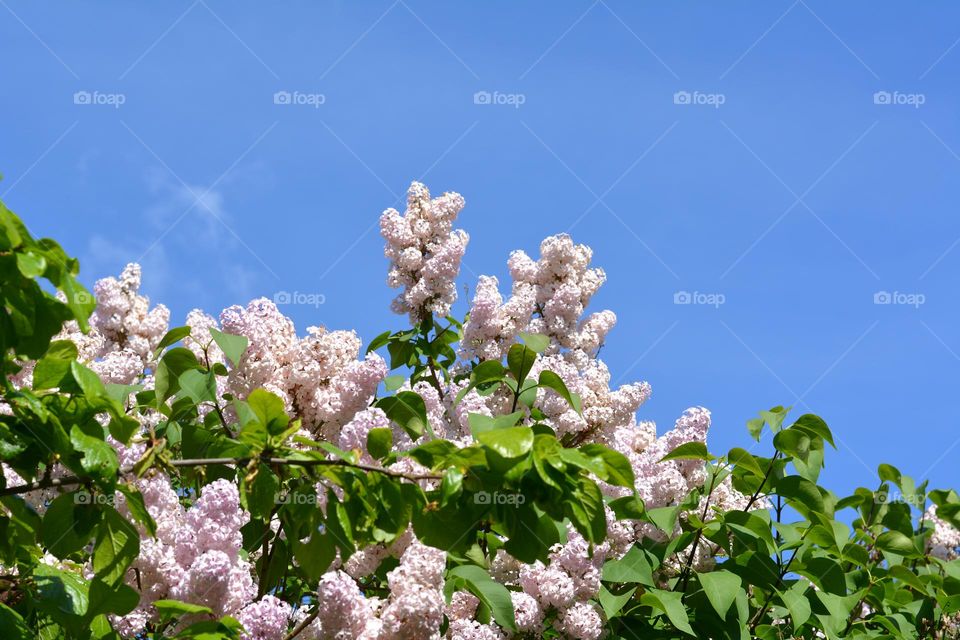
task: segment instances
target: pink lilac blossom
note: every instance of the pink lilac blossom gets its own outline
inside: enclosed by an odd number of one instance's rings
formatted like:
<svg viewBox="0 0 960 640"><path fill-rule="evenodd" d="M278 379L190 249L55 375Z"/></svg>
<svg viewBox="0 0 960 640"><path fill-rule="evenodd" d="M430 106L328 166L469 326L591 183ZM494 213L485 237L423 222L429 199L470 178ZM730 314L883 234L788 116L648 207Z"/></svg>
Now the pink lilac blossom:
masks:
<svg viewBox="0 0 960 640"><path fill-rule="evenodd" d="M933 532L927 542L927 552L933 556L946 561L951 561L960 557L960 531L937 516L937 506L931 505L924 513L923 518L925 522L933 525Z"/></svg>
<svg viewBox="0 0 960 640"><path fill-rule="evenodd" d="M459 194L448 192L432 200L426 186L418 182L413 182L407 192L407 208L403 215L393 208L385 210L380 219L381 234L386 241L384 253L391 260L387 283L390 287L404 289L393 302L392 308L397 313L408 314L414 324L432 313L442 317L447 315L457 296L456 279L469 237L465 231L452 229L453 222L464 206L464 200Z"/></svg>
<svg viewBox="0 0 960 640"><path fill-rule="evenodd" d="M354 331L328 331L321 327L309 327L307 337L298 338L292 322L281 313L272 301L262 298L252 302L245 308L235 306L227 309L220 315L224 332L248 337L249 345L238 366L231 371L228 380L228 389L238 397L246 397L253 389L262 387L280 396L294 416L300 418L311 433L336 441L341 428L366 407L387 372L386 362L373 352L361 360L357 360L362 343Z"/></svg>
<svg viewBox="0 0 960 640"><path fill-rule="evenodd" d="M151 537L141 530L141 552L130 568L127 580L129 585L140 590L140 601L136 609L125 616L113 618L123 637L136 637L155 616L151 605L156 599L171 598L210 607L217 615L235 615L256 598L256 591L249 562L240 556L241 538L239 530L249 517L240 507L237 487L227 480L217 480L204 487L200 496L188 510L183 508L167 477L159 472L133 481L143 496L147 509L157 524L156 537ZM128 448L116 444L120 454L121 463L136 459L142 454L142 444Z"/></svg>
<svg viewBox="0 0 960 640"><path fill-rule="evenodd" d="M241 636L241 640L284 640L292 613L291 605L271 595L265 595L260 601L250 604L243 608L237 616L238 621L244 626L245 631Z"/></svg>

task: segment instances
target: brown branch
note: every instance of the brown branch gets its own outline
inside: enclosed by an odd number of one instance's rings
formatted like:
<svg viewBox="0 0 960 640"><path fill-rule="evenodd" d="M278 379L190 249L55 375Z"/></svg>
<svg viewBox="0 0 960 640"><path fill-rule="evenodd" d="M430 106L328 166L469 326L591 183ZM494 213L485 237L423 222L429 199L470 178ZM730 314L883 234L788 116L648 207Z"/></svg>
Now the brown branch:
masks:
<svg viewBox="0 0 960 640"><path fill-rule="evenodd" d="M259 458L261 462L280 465L308 467L325 466L341 466L411 481L428 480L441 480L443 476L435 474L417 474L405 473L371 465L349 462L345 460L311 459L304 460L281 458ZM73 486L89 482L91 478L81 478L77 476L66 476L59 478L46 478L0 490L0 497L25 493L36 490L55 487ZM166 463L174 467L189 467L219 465L238 465L247 463L258 458L205 458L172 460ZM120 475L130 474L133 468L120 469Z"/></svg>

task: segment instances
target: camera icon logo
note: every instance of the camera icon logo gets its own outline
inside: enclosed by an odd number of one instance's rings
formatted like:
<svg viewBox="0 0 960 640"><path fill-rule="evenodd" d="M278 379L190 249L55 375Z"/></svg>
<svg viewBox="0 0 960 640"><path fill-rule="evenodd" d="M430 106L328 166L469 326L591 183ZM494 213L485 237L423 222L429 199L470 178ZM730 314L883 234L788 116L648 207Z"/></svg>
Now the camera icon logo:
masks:
<svg viewBox="0 0 960 640"><path fill-rule="evenodd" d="M492 103L492 94L487 91L479 91L474 94L473 98L474 104L481 105L487 105Z"/></svg>
<svg viewBox="0 0 960 640"><path fill-rule="evenodd" d="M73 100L74 104L81 105L87 105L91 104L92 100L92 96L90 92L86 91L78 91L73 94Z"/></svg>
<svg viewBox="0 0 960 640"><path fill-rule="evenodd" d="M692 303L692 297L690 293L686 291L679 291L674 293L673 300L674 298L674 304L679 304L686 305Z"/></svg>
<svg viewBox="0 0 960 640"><path fill-rule="evenodd" d="M279 305L289 304L292 300L290 292L284 291L278 291L274 296L274 302Z"/></svg>
<svg viewBox="0 0 960 640"><path fill-rule="evenodd" d="M892 97L890 92L884 91L878 91L873 94L873 98L874 104L881 105L889 105L892 101Z"/></svg>
<svg viewBox="0 0 960 640"><path fill-rule="evenodd" d="M286 105L291 104L292 100L291 92L285 91L279 91L273 94L273 100L274 104L281 105Z"/></svg>
<svg viewBox="0 0 960 640"><path fill-rule="evenodd" d="M475 504L482 505L490 505L492 502L492 497L490 493L483 491L479 491L474 496L474 500Z"/></svg>
<svg viewBox="0 0 960 640"><path fill-rule="evenodd" d="M674 104L681 105L686 105L691 104L692 98L690 92L686 91L678 91L673 94L673 100Z"/></svg>
<svg viewBox="0 0 960 640"><path fill-rule="evenodd" d="M880 291L875 293L873 297L874 301L874 304L884 304L884 305L892 303L892 297L890 293L886 291Z"/></svg>

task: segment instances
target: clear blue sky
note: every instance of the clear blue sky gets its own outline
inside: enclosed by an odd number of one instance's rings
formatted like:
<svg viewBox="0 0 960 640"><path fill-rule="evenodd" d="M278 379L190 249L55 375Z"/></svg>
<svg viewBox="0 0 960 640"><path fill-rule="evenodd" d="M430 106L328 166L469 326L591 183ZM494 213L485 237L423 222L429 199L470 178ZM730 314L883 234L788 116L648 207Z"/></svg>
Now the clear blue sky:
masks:
<svg viewBox="0 0 960 640"><path fill-rule="evenodd" d="M302 332L308 324L357 329L365 340L401 322L390 314L377 216L401 197L410 180L421 178L435 191L458 190L468 201L459 223L472 235L461 282L472 286L478 273L505 275L505 257L517 247L534 254L541 237L563 231L592 246L609 279L594 307L615 309L620 322L603 353L617 380L649 379L655 394L640 414L667 429L686 406L703 405L714 411L713 449L745 442L744 422L758 410L783 403L823 415L843 443L828 461L826 480L841 489L877 482L872 470L884 460L937 485L958 485L959 421L951 407L960 379L959 119L960 8L954 3L780 1L723 3L543 2L288 2L40 3L0 0L3 61L0 137L0 196L40 234L56 236L82 261L85 281L116 273L129 260L144 263L146 292L170 306L178 323L193 306L212 310L283 291L323 295L324 305L285 307ZM723 295L722 306L673 304L678 291ZM902 294L891 304L873 304L879 291ZM474 93L485 91L501 104L475 104ZM275 104L274 93L287 91L297 104Z"/></svg>

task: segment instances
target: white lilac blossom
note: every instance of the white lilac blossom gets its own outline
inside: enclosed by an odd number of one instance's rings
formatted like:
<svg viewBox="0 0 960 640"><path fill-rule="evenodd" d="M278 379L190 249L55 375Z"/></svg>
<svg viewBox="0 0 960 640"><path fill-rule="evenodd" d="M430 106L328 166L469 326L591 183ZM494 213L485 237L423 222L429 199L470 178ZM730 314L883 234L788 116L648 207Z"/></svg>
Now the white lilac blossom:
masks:
<svg viewBox="0 0 960 640"><path fill-rule="evenodd" d="M397 313L408 314L414 324L432 313L442 317L447 315L457 295L456 280L469 237L464 231L452 227L454 221L464 206L464 200L458 193L448 192L432 200L426 186L414 181L407 191L407 207L403 215L393 208L385 210L380 219L381 235L386 239L385 256L391 260L387 283L390 287L404 289L394 300L392 308Z"/></svg>

